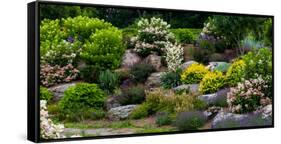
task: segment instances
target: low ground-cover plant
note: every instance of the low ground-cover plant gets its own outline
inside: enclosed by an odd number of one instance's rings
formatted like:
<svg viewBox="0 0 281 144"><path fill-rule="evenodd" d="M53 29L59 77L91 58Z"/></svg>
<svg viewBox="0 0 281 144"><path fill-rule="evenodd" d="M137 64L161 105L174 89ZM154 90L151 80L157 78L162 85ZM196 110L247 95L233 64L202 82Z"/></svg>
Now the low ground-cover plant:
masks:
<svg viewBox="0 0 281 144"><path fill-rule="evenodd" d="M208 73L208 69L207 68L206 69L204 65L200 64L192 64L191 66L186 69L185 69L181 75L181 81L186 84L192 84L199 83L204 76L204 75Z"/></svg>
<svg viewBox="0 0 281 144"><path fill-rule="evenodd" d="M145 82L147 78L151 73L155 71L154 67L152 65L146 64L137 64L139 65L134 65L131 69L130 74L131 74L133 79L135 82L139 82L141 83Z"/></svg>
<svg viewBox="0 0 281 144"><path fill-rule="evenodd" d="M53 98L53 94L46 88L42 86L40 86L40 100L46 100L48 102Z"/></svg>
<svg viewBox="0 0 281 144"><path fill-rule="evenodd" d="M42 64L44 65L40 65L40 81L42 85L48 87L57 84L65 82L69 82L76 79L78 77L79 71L80 70L78 70L71 65L73 64L69 64L65 66L60 66L58 65L52 66L48 64Z"/></svg>
<svg viewBox="0 0 281 144"><path fill-rule="evenodd" d="M131 112L130 117L132 119L140 119L146 117L150 114L150 108L148 104L146 103L142 103L142 104L138 106Z"/></svg>
<svg viewBox="0 0 281 144"><path fill-rule="evenodd" d="M172 117L169 113L165 112L161 112L157 113L157 114L155 122L158 126L169 125L172 123Z"/></svg>
<svg viewBox="0 0 281 144"><path fill-rule="evenodd" d="M265 106L266 105L271 104L271 98L264 94L265 91L268 87L265 81L260 77L256 79L247 80L243 82L238 84L239 85L235 87L230 89L230 91L227 95L227 103L228 101L230 111L237 113L245 113L254 111L261 106Z"/></svg>
<svg viewBox="0 0 281 144"><path fill-rule="evenodd" d="M107 70L102 72L101 72L98 79L100 88L107 92L108 93L112 93L114 90L115 89L119 86L120 80L120 79L118 74L110 71L111 70Z"/></svg>
<svg viewBox="0 0 281 144"><path fill-rule="evenodd" d="M86 109L101 109L103 106L106 99L106 96L104 92L95 84L81 83L79 83L74 86L71 87L66 90L63 97L59 103L59 106L63 113L70 116L77 114L77 115L82 112ZM81 117L78 117L77 120L81 120Z"/></svg>
<svg viewBox="0 0 281 144"><path fill-rule="evenodd" d="M180 130L195 130L201 127L207 122L207 118L205 114L204 116L204 113L199 111L189 111L187 112L183 112L178 114L176 119L174 123L175 126Z"/></svg>
<svg viewBox="0 0 281 144"><path fill-rule="evenodd" d="M79 75L82 80L86 82L93 83L98 83L98 79L101 71L102 71L102 68L100 66L90 65L86 65L86 66L80 69L80 71Z"/></svg>
<svg viewBox="0 0 281 144"><path fill-rule="evenodd" d="M177 69L174 73L173 71L171 72L165 72L165 73L161 75L160 79L161 81L161 86L165 89L167 89L175 87L181 84L180 76L181 70L182 69Z"/></svg>
<svg viewBox="0 0 281 144"><path fill-rule="evenodd" d="M122 90L122 94L119 96L118 97L118 101L119 101L121 105L138 104L142 103L145 99L145 92L144 88L140 86L135 86L137 87L130 87L132 88Z"/></svg>
<svg viewBox="0 0 281 144"><path fill-rule="evenodd" d="M216 92L220 89L224 87L226 85L226 81L225 77L222 73L218 71L213 71L215 72L208 72L203 78L199 85L199 91L203 93L203 94L207 94Z"/></svg>

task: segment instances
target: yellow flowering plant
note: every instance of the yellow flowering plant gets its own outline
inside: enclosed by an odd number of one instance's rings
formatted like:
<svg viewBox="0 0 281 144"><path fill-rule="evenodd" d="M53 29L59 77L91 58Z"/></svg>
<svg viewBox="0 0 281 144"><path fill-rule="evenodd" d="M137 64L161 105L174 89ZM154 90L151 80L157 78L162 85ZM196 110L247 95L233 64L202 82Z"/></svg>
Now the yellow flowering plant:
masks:
<svg viewBox="0 0 281 144"><path fill-rule="evenodd" d="M191 65L189 66L191 67L186 68L181 75L181 81L186 84L192 84L199 83L204 76L204 75L208 73L209 71L204 65L200 64L193 64Z"/></svg>
<svg viewBox="0 0 281 144"><path fill-rule="evenodd" d="M225 76L221 73L223 72L215 71L214 72L210 72L206 74L202 80L199 85L199 91L203 93L204 94L212 93L216 92L221 88L222 88L226 85L226 81Z"/></svg>

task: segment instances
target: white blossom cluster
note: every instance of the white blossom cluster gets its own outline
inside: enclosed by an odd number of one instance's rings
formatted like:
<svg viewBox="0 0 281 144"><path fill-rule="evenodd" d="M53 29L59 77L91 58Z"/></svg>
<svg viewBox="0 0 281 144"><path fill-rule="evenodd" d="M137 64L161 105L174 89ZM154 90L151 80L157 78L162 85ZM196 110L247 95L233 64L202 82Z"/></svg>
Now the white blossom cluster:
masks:
<svg viewBox="0 0 281 144"><path fill-rule="evenodd" d="M136 37L131 38L131 43L136 45L134 50L139 53L143 52L144 51L152 51L154 50L165 51L165 46L167 42L171 42L170 41L175 39L175 36L169 31L170 25L166 22L159 18L152 17L151 19L146 19L142 18L137 24L139 29L138 32L138 36Z"/></svg>
<svg viewBox="0 0 281 144"><path fill-rule="evenodd" d="M51 139L64 138L65 136L61 134L63 132L64 128L65 127L61 124L55 125L52 121L49 117L49 116L46 105L47 103L47 101L45 100L40 100L40 126L41 132L40 130L41 136L42 138L47 139Z"/></svg>
<svg viewBox="0 0 281 144"><path fill-rule="evenodd" d="M180 45L170 43L166 43L165 47L166 51L166 55L165 57L167 64L169 70L172 71L176 71L177 67L178 69L182 63L184 59L183 58L184 51L182 46Z"/></svg>

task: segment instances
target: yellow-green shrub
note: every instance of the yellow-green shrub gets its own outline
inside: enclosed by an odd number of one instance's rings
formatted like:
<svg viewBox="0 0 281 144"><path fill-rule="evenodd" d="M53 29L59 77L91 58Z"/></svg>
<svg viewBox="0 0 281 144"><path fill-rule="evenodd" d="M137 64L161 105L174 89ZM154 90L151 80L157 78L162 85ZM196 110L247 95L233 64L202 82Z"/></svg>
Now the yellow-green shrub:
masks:
<svg viewBox="0 0 281 144"><path fill-rule="evenodd" d="M210 72L206 74L202 80L199 85L199 91L203 93L204 94L217 92L219 89L224 87L226 83L226 81L225 76L221 73L223 72L216 71L214 72Z"/></svg>
<svg viewBox="0 0 281 144"><path fill-rule="evenodd" d="M171 113L175 113L186 111L199 109L203 109L205 106L205 105L201 100L197 99L197 97L193 95L189 95L185 93L180 94L176 94L171 91L169 91L161 89L158 89L151 92L148 92L146 96L146 102L144 102L148 105L149 109L149 113L152 114L157 112L166 111Z"/></svg>
<svg viewBox="0 0 281 144"><path fill-rule="evenodd" d="M226 76L227 82L229 86L235 86L240 82L242 82L245 76L245 71L246 65L244 61L245 60L238 60L234 61L232 65L229 68L226 74Z"/></svg>
<svg viewBox="0 0 281 144"><path fill-rule="evenodd" d="M186 84L190 84L199 83L204 76L205 74L209 72L207 68L205 68L205 66L201 64L192 64L191 66L186 69L185 69L181 75L181 81Z"/></svg>

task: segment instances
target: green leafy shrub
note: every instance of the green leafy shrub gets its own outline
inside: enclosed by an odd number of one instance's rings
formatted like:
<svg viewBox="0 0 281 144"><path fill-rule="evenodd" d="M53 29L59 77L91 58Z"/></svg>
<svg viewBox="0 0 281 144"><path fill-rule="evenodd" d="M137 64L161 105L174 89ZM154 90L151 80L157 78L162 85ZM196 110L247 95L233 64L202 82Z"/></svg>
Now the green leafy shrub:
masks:
<svg viewBox="0 0 281 144"><path fill-rule="evenodd" d="M51 100L53 97L53 95L47 88L40 86L40 100L46 100L47 102Z"/></svg>
<svg viewBox="0 0 281 144"><path fill-rule="evenodd" d="M127 49L135 48L134 47L135 44L131 41L133 37L134 38L138 33L138 30L135 28L126 28L122 29L123 40L126 45L127 45Z"/></svg>
<svg viewBox="0 0 281 144"><path fill-rule="evenodd" d="M177 86L181 84L180 77L181 69L179 69L175 72L167 72L161 75L160 79L161 81L161 86L166 89L172 88Z"/></svg>
<svg viewBox="0 0 281 144"><path fill-rule="evenodd" d="M242 83L240 83L235 87L230 89L230 91L227 95L227 101L229 105L229 109L233 112L238 113L245 113L254 111L261 106L264 106L272 103L272 102L271 98L264 93L268 87L265 83L267 82L260 77L256 79L247 80Z"/></svg>
<svg viewBox="0 0 281 144"><path fill-rule="evenodd" d="M227 81L229 86L235 86L240 82L244 80L245 76L245 70L246 66L245 61L241 60L237 60L233 62L229 68L226 74Z"/></svg>
<svg viewBox="0 0 281 144"><path fill-rule="evenodd" d="M206 69L204 65L200 64L192 64L191 66L186 69L185 69L181 75L181 81L186 84L192 84L199 83L204 76L204 75L208 73L208 69L207 68Z"/></svg>
<svg viewBox="0 0 281 144"><path fill-rule="evenodd" d="M137 86L136 87L132 87L128 89L124 89L122 92L122 94L118 97L118 101L119 101L121 105L138 104L142 103L145 99L145 92L143 87Z"/></svg>
<svg viewBox="0 0 281 144"><path fill-rule="evenodd" d="M208 40L200 40L199 43L199 48L202 49L209 51L210 53L214 53L215 51L215 47L214 43Z"/></svg>
<svg viewBox="0 0 281 144"><path fill-rule="evenodd" d="M189 111L191 112L185 112L179 113L175 121L174 125L180 130L195 130L201 127L207 122L207 117L202 113L204 112L193 111Z"/></svg>
<svg viewBox="0 0 281 144"><path fill-rule="evenodd" d="M91 109L89 108L97 109L101 109L103 106L106 99L106 95L104 93L96 84L80 83L67 89L64 93L64 95L59 104L60 109L64 112L65 115L72 115L78 114L82 112L86 109Z"/></svg>
<svg viewBox="0 0 281 144"><path fill-rule="evenodd" d="M203 93L203 94L207 94L216 92L220 89L224 87L226 85L226 81L225 76L220 72L216 71L214 72L210 72L206 74L202 80L199 85L199 91Z"/></svg>
<svg viewBox="0 0 281 144"><path fill-rule="evenodd" d="M172 32L175 36L177 42L181 43L185 43L189 44L194 42L195 41L195 37L191 31L189 29L179 28L180 29L175 29L171 30Z"/></svg>
<svg viewBox="0 0 281 144"><path fill-rule="evenodd" d="M100 74L100 72L102 68L98 66L92 65L86 65L85 67L81 68L80 73L80 75L81 79L85 81L85 82L94 83L98 83L98 78Z"/></svg>
<svg viewBox="0 0 281 144"><path fill-rule="evenodd" d="M223 54L218 53L214 53L209 56L209 61L216 61L220 62L221 61L225 61L226 59Z"/></svg>
<svg viewBox="0 0 281 144"><path fill-rule="evenodd" d="M89 39L84 45L84 48L81 54L82 59L88 64L100 67L103 69L113 69L119 67L119 66L121 62L121 58L124 52L125 48L122 42L122 32L115 28L111 28L109 29L105 29L99 30L92 34Z"/></svg>
<svg viewBox="0 0 281 144"><path fill-rule="evenodd" d="M253 51L247 53L246 55L242 56L243 61L244 61L246 66L245 69L245 78L247 79L256 78L259 76L265 77L268 75L272 75L272 53L270 49L266 48L259 48L261 49L256 49Z"/></svg>
<svg viewBox="0 0 281 144"><path fill-rule="evenodd" d="M112 93L114 90L115 89L119 86L120 80L119 75L116 73L109 71L111 70L107 70L102 72L101 72L99 76L99 84L100 88L109 93Z"/></svg>
<svg viewBox="0 0 281 144"><path fill-rule="evenodd" d="M148 116L149 114L149 106L145 103L142 104L138 106L131 112L130 117L132 119L140 119Z"/></svg>
<svg viewBox="0 0 281 144"><path fill-rule="evenodd" d="M169 113L165 112L161 112L157 114L156 121L155 122L158 126L169 125L172 123L172 119Z"/></svg>
<svg viewBox="0 0 281 144"><path fill-rule="evenodd" d="M137 82L141 82L141 83L146 81L147 77L153 72L155 71L155 70L153 66L148 64L137 64L139 65L134 65L131 69L130 75L131 74L134 81Z"/></svg>
<svg viewBox="0 0 281 144"><path fill-rule="evenodd" d="M209 51L204 49L196 48L192 51L192 56L195 61L205 64L208 64L210 57L211 54L213 54Z"/></svg>

